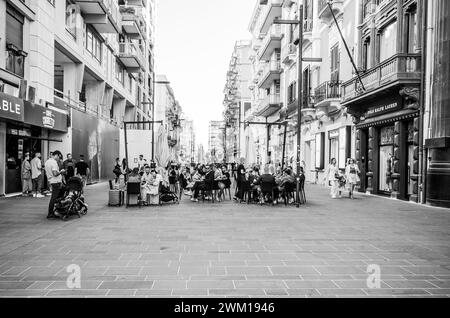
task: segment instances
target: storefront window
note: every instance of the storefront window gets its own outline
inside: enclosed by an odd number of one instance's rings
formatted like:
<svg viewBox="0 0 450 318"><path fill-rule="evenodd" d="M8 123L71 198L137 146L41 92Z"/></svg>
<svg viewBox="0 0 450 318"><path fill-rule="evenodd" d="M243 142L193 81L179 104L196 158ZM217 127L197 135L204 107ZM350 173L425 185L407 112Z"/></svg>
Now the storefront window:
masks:
<svg viewBox="0 0 450 318"><path fill-rule="evenodd" d="M388 126L380 129L380 138L379 142L380 146L379 157L379 191L384 192L392 192L392 184L393 162L393 152L394 148L393 146L394 126Z"/></svg>

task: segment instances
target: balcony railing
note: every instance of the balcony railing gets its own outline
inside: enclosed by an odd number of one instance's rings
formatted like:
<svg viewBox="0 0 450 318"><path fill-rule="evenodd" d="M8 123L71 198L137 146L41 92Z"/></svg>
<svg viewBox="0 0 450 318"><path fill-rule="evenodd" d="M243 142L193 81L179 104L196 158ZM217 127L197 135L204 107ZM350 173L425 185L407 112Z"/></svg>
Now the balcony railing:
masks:
<svg viewBox="0 0 450 318"><path fill-rule="evenodd" d="M144 65L143 51L143 47L144 46L133 43L127 42L121 42L123 43L119 43L119 56L124 57L128 57L130 56L136 58L141 67L142 66Z"/></svg>
<svg viewBox="0 0 450 318"><path fill-rule="evenodd" d="M282 71L281 65L281 61L273 59L269 62L264 64L262 72L262 75L258 84L259 88L266 88L270 87L271 83L275 80L279 79L280 75Z"/></svg>
<svg viewBox="0 0 450 318"><path fill-rule="evenodd" d="M281 53L281 58L283 63L288 64L291 62L293 62L296 56L297 52L297 47L296 45L292 43L288 43L282 48Z"/></svg>
<svg viewBox="0 0 450 318"><path fill-rule="evenodd" d="M281 103L281 99L280 94L269 94L261 100L260 107L264 107L268 105L276 105Z"/></svg>
<svg viewBox="0 0 450 318"><path fill-rule="evenodd" d="M120 5L120 10L122 18L123 23L125 24L131 22L135 22L137 26L137 30L133 32L133 29L128 28L129 32L134 33L139 32L144 35L145 33L146 35L146 25L145 21L143 8L139 6L126 5L122 5L121 7Z"/></svg>
<svg viewBox="0 0 450 318"><path fill-rule="evenodd" d="M260 31L263 34L267 33L275 18L280 18L282 15L282 5L284 0L267 0L266 2L265 0L262 16L262 22L261 26Z"/></svg>
<svg viewBox="0 0 450 318"><path fill-rule="evenodd" d="M259 51L259 56L263 59L268 59L268 58L275 48L280 47L281 40L282 34L282 29L280 24L273 24L264 39L262 43L261 49Z"/></svg>
<svg viewBox="0 0 450 318"><path fill-rule="evenodd" d="M332 15L328 7L328 4L329 0L319 0L318 2L318 6L319 18L327 22L332 20ZM337 15L343 12L343 0L334 0L330 2L332 10L333 11L335 15Z"/></svg>
<svg viewBox="0 0 450 318"><path fill-rule="evenodd" d="M333 99L340 99L341 97L341 82L331 81L326 81L318 86L315 90L315 103L318 104L326 100Z"/></svg>
<svg viewBox="0 0 450 318"><path fill-rule="evenodd" d="M421 58L420 54L396 54L380 64L361 75L361 80L364 85L365 91L363 91L360 82L356 77L342 84L343 88L343 100L345 101L350 100L369 91L379 88L393 82L400 80L404 80L408 81L420 79Z"/></svg>
<svg viewBox="0 0 450 318"><path fill-rule="evenodd" d="M21 77L24 77L25 61L27 55L24 51L19 51L7 50L6 53L6 70L7 70Z"/></svg>

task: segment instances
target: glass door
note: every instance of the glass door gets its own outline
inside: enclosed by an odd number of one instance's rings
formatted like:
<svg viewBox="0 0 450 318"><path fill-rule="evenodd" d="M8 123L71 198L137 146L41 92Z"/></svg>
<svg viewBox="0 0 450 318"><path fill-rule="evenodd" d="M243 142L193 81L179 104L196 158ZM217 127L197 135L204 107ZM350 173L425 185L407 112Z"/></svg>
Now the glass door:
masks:
<svg viewBox="0 0 450 318"><path fill-rule="evenodd" d="M379 192L383 193L388 194L392 192L392 187L393 179L392 181L393 167L393 159L394 149L393 142L394 130L394 126L388 126L380 128L379 153L379 177L378 188Z"/></svg>

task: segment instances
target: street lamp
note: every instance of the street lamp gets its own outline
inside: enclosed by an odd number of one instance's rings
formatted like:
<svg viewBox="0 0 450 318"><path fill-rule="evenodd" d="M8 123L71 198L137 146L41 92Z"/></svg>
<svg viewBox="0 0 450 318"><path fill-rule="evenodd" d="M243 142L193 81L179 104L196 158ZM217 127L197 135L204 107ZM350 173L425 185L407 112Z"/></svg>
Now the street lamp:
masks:
<svg viewBox="0 0 450 318"><path fill-rule="evenodd" d="M301 140L301 123L302 117L301 110L303 106L302 91L303 80L302 75L302 70L303 54L302 50L303 36L303 4L299 4L298 20L289 20L275 19L273 24L279 24L298 25L299 34L298 53L298 62L297 68L298 72L297 91L298 98L297 117L297 176L296 180L297 186L297 207L301 206L300 205L300 196L299 192L300 174Z"/></svg>

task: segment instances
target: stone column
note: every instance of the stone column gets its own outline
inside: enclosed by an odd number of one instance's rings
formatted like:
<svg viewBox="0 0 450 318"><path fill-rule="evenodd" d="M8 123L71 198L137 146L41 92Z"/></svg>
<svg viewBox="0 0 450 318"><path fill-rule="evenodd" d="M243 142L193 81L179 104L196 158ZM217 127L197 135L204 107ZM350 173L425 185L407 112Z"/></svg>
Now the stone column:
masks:
<svg viewBox="0 0 450 318"><path fill-rule="evenodd" d="M414 132L413 141L414 152L413 161L413 172L410 176L410 181L413 186L413 192L411 196L410 197L410 201L415 202L417 203L419 198L418 197L418 183L419 175L421 172L419 170L419 129L420 125L419 122L419 118L414 118L413 125Z"/></svg>
<svg viewBox="0 0 450 318"><path fill-rule="evenodd" d="M426 178L426 187L427 203L438 206L450 207L450 192L449 188L450 182L450 58L450 34L448 27L450 24L450 1L446 0L434 0L432 4L435 8L436 15L434 28L435 32L434 46L434 56L428 56L434 60L433 91L431 109L430 139L425 140L425 145L428 150L429 165Z"/></svg>
<svg viewBox="0 0 450 318"><path fill-rule="evenodd" d="M368 149L368 159L367 157L368 163L367 180L367 184L366 193L371 194L375 193L374 192L374 158L375 134L375 130L374 126L369 128Z"/></svg>
<svg viewBox="0 0 450 318"><path fill-rule="evenodd" d="M399 198L400 186L400 168L399 164L400 158L400 149L401 145L400 138L401 127L401 123L397 121L397 122L394 123L394 145L393 162L392 181L392 185L393 189L392 190L391 197L396 199Z"/></svg>

